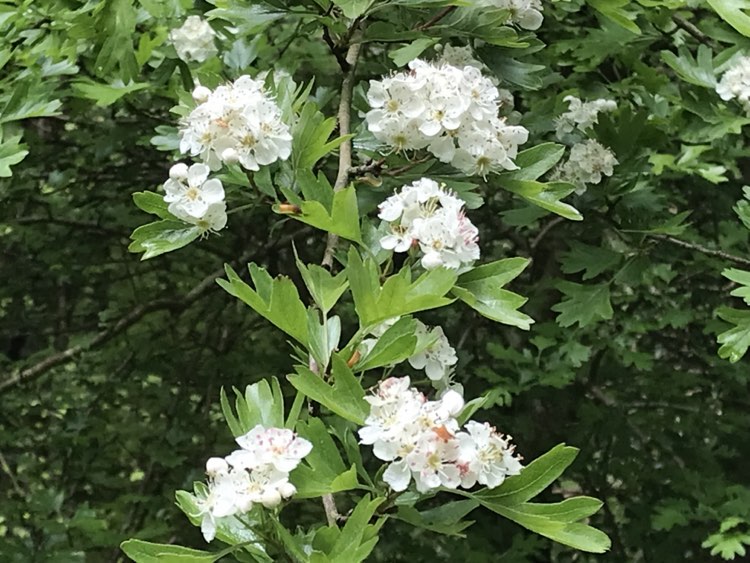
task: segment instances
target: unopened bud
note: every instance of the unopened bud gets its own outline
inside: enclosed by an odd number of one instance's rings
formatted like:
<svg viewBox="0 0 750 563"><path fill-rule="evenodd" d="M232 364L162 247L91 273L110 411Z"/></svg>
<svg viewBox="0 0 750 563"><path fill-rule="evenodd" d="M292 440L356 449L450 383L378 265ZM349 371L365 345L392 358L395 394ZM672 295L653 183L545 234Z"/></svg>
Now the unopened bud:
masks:
<svg viewBox="0 0 750 563"><path fill-rule="evenodd" d="M170 168L169 175L171 179L176 180L183 180L187 179L188 173L188 168L187 164L183 163L177 163Z"/></svg>
<svg viewBox="0 0 750 563"><path fill-rule="evenodd" d="M278 213L289 214L301 214L301 208L296 205L288 203L282 203L277 205Z"/></svg>
<svg viewBox="0 0 750 563"><path fill-rule="evenodd" d="M207 460L206 465L206 472L209 476L213 476L228 471L228 465L226 461L222 458L216 457L212 457Z"/></svg>
<svg viewBox="0 0 750 563"><path fill-rule="evenodd" d="M193 99L198 103L201 104L207 101L212 92L208 87L198 85L193 91L192 94Z"/></svg>
<svg viewBox="0 0 750 563"><path fill-rule="evenodd" d="M293 496L297 491L295 486L291 483L287 481L279 486L278 490L281 495L285 500Z"/></svg>
<svg viewBox="0 0 750 563"><path fill-rule="evenodd" d="M441 399L442 405L451 416L456 416L462 411L465 403L463 397L457 392L453 390L447 390Z"/></svg>
<svg viewBox="0 0 750 563"><path fill-rule="evenodd" d="M221 160L228 164L232 164L239 161L239 155L237 151L233 148L228 148L221 152Z"/></svg>
<svg viewBox="0 0 750 563"><path fill-rule="evenodd" d="M274 489L269 489L262 495L261 502L264 507L271 509L276 507L280 504L282 499L280 494L278 490Z"/></svg>

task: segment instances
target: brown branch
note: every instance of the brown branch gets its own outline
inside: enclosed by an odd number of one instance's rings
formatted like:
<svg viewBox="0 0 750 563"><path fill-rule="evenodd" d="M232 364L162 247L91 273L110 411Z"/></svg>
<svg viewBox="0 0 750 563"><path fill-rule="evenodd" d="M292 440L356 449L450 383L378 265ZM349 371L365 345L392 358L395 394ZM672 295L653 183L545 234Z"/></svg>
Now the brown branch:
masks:
<svg viewBox="0 0 750 563"><path fill-rule="evenodd" d="M356 66L361 46L358 35L354 34L345 58L347 67L342 66L344 73L341 88L341 93L338 114L339 136L350 135L351 123L351 103L355 77ZM339 146L339 163L337 176L333 188L336 193L345 188L349 182L350 172L352 165L351 159L352 149L351 139L347 139ZM333 258L338 242L338 236L329 232L326 246L321 264L325 267L332 268Z"/></svg>
<svg viewBox="0 0 750 563"><path fill-rule="evenodd" d="M429 20L417 26L415 29L419 31L423 31L435 25L454 10L455 10L456 6L448 6L442 10L437 14Z"/></svg>
<svg viewBox="0 0 750 563"><path fill-rule="evenodd" d="M702 253L706 255L720 258L724 260L738 264L743 266L750 267L750 259L734 255L728 253L717 249L712 249L696 243L692 243L666 235L649 235L653 238L667 242L671 244Z"/></svg>
<svg viewBox="0 0 750 563"><path fill-rule="evenodd" d="M677 26L685 31L700 42L712 48L716 47L712 40L697 28L694 24L677 14L672 14L671 19Z"/></svg>

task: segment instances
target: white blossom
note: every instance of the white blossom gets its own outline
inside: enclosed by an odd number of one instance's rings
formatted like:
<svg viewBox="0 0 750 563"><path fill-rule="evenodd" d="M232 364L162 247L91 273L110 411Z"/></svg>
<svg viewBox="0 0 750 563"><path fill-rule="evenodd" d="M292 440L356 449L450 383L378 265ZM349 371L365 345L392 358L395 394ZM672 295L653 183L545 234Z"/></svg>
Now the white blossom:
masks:
<svg viewBox="0 0 750 563"><path fill-rule="evenodd" d="M201 519L201 529L206 541L212 541L216 535L217 519L250 511L256 503L270 509L277 507L285 499L290 498L297 490L289 480L289 474L312 449L312 444L288 429L268 428L258 425L236 440L241 449L224 458L212 457L206 462L206 472L208 476L207 494L195 499Z"/></svg>
<svg viewBox="0 0 750 563"><path fill-rule="evenodd" d="M376 457L388 463L382 478L395 492L405 491L413 480L418 491L425 493L440 487L455 488L462 486L468 489L478 483L492 488L499 485L506 476L518 474L522 467L518 458L514 456L508 440L488 425L470 421L465 425L465 431L460 431L455 417L463 410L464 400L460 394L452 390L446 391L439 400L430 401L410 385L409 377L382 380L372 395L365 398L372 407L364 427L359 430L360 442L372 446Z"/></svg>
<svg viewBox="0 0 750 563"><path fill-rule="evenodd" d="M453 269L457 269L479 258L478 230L465 215L462 201L431 179L423 178L409 185L403 186L401 190L388 198L379 207L379 218L389 223L391 232L380 239L380 243L383 248L397 252L406 252L414 246L418 246L422 254L421 263L425 269L433 269L442 266Z"/></svg>
<svg viewBox="0 0 750 563"><path fill-rule="evenodd" d="M571 95L567 95L563 100L569 104L568 111L565 112L556 119L556 133L558 137L562 137L566 134L573 132L576 128L581 131L585 131L591 128L594 124L598 123L598 115L602 112L608 112L616 110L617 106L615 100L603 99L598 99L588 102L584 102L580 99Z"/></svg>
<svg viewBox="0 0 750 563"><path fill-rule="evenodd" d="M218 231L224 228L227 222L226 205L224 200L225 194L221 181L215 178L208 179L210 171L209 167L203 164L193 164L189 168L183 163L177 163L169 171L170 178L163 185L165 192L164 201L168 203L168 211L176 217L188 223L199 226L203 231Z"/></svg>
<svg viewBox="0 0 750 563"><path fill-rule="evenodd" d="M366 97L372 109L365 116L368 128L376 138L400 150L415 150L425 148L441 161L449 163L466 174L486 176L490 172L517 169L513 160L518 153L518 145L527 142L528 132L524 127L508 125L504 117L498 117L498 105L508 103L507 92L501 94L493 82L482 74L480 63L472 58L469 52L446 45L443 49L443 59L431 63L416 59L409 63L409 70L385 77L378 81L372 80Z"/></svg>
<svg viewBox="0 0 750 563"><path fill-rule="evenodd" d="M209 23L197 16L193 15L188 17L180 28L177 28L170 31L169 38L175 49L179 58L186 62L203 62L213 56L218 52L214 42L215 33Z"/></svg>
<svg viewBox="0 0 750 563"><path fill-rule="evenodd" d="M535 30L539 28L543 21L543 17L542 13L543 8L541 0L478 0L475 5L481 7L489 7L499 9L509 10L510 14L509 19L509 23L514 23L524 29L531 30Z"/></svg>
<svg viewBox="0 0 750 563"><path fill-rule="evenodd" d="M290 156L292 139L289 127L281 121L281 110L263 89L263 83L245 75L230 84L220 86L206 95L205 87L199 85L194 92L195 100L204 100L182 120L179 131L180 139L180 151L200 158L213 170L220 168L221 164L238 162L246 169L256 171L263 165L268 165L280 159L285 160Z"/></svg>
<svg viewBox="0 0 750 563"><path fill-rule="evenodd" d="M556 177L561 180L575 184L581 192L585 190L586 184L597 184L601 182L603 176L612 176L615 167L618 163L612 151L595 140L590 139L574 145L571 149L568 161L558 169Z"/></svg>
<svg viewBox="0 0 750 563"><path fill-rule="evenodd" d="M743 107L746 112L750 115L750 57L744 56L736 61L723 75L716 87L716 91L722 100L728 101L735 98Z"/></svg>
<svg viewBox="0 0 750 563"><path fill-rule="evenodd" d="M481 423L474 421L468 421L464 427L466 431L458 434L458 441L460 445L460 451L457 464L460 470L462 487L471 488L477 483L492 488L499 486L507 476L516 475L520 473L522 467L520 461L514 454L514 447L509 444L509 438L503 436L487 423Z"/></svg>
<svg viewBox="0 0 750 563"><path fill-rule="evenodd" d="M424 369L428 378L433 381L439 381L447 378L458 359L455 350L450 344L441 327L435 327L430 330L427 326L418 321L417 328L417 336L422 338L431 340L432 344L407 359L410 365L416 369Z"/></svg>

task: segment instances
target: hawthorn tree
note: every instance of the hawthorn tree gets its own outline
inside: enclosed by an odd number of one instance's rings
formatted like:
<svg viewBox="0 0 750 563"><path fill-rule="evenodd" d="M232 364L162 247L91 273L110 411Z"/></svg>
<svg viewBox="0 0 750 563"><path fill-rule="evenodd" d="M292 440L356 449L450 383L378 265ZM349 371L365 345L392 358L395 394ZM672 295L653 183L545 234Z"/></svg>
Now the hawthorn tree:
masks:
<svg viewBox="0 0 750 563"><path fill-rule="evenodd" d="M686 560L743 555L750 540L747 482L734 462L747 451L743 359L750 342L750 259L744 257L750 220L750 192L742 184L750 76L748 16L736 2L579 1L485 0L480 2L332 0L198 3L116 0L73 7L57 2L6 3L0 12L3 27L0 168L3 179L6 288L1 302L6 353L0 467L8 484L0 528L0 553L8 560L55 560L216 561L497 560L594 560L600 552L616 560Z"/></svg>

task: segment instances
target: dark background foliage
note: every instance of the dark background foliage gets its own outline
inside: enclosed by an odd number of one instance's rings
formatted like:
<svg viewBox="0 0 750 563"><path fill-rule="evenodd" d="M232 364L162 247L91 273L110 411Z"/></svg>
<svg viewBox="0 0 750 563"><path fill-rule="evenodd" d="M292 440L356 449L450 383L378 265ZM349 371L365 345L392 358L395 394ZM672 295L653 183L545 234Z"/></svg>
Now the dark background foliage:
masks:
<svg viewBox="0 0 750 563"><path fill-rule="evenodd" d="M126 251L130 232L144 221L130 194L162 183L170 162L149 141L156 127L175 123L169 110L185 76L151 52L132 61L139 70L128 77L129 58L178 24L179 2L50 2L0 3L2 43L13 55L0 71L3 101L24 87L27 100L63 100L59 116L42 111L5 126L5 135L22 130L29 154L0 185L0 366L0 561L114 561L120 559L119 542L130 537L201 546L200 536L174 504L174 492L202 477L202 460L232 446L218 403L219 388L242 387L269 375L282 376L291 369L286 339L213 283L226 261L241 266L252 259L274 273L294 273L292 242L302 256L316 262L325 244L322 235L272 214L268 197L245 191L246 209L231 216L227 231L146 263ZM521 453L530 460L561 441L582 449L577 460L546 500L581 492L606 500L594 523L614 540L606 561L704 561L711 558L701 544L729 516L750 520L750 490L743 461L750 455L746 360L733 364L717 356L716 335L728 327L714 312L733 301L721 269L738 264L716 250L747 260L748 233L732 210L741 193L748 157L740 107L722 106L713 91L681 80L660 53L708 46L718 57L749 44L707 8L676 2L616 2L639 34L581 1L547 3L539 43L513 51L526 85L510 84L534 143L553 139L551 119L565 109L563 94L616 98L621 110L598 125L595 136L614 149L620 164L613 178L570 200L586 218L578 223L540 213L488 180L485 206L471 213L481 232L483 260L522 255L534 261L512 289L530 298L524 310L537 321L529 332L501 326L459 307L427 315L429 321L442 324L459 353L459 378L470 396L492 392L493 405L478 415L513 435ZM390 522L373 558L379 561L581 561L590 559L535 536L488 512L477 511L463 541ZM293 16L256 31L234 48L234 70L283 68L300 83L315 77L316 94L328 115L334 114L338 69L316 22ZM73 86L80 79L109 82L114 75L151 85L102 108ZM372 43L358 72L363 82L392 68L388 43ZM397 9L378 12L373 20L422 22L437 11ZM387 178L384 186L357 185L363 201L378 201L397 181ZM575 321L566 327L553 307L567 298ZM609 320L597 315L609 302L614 313ZM355 92L355 105L363 106L361 85Z"/></svg>

